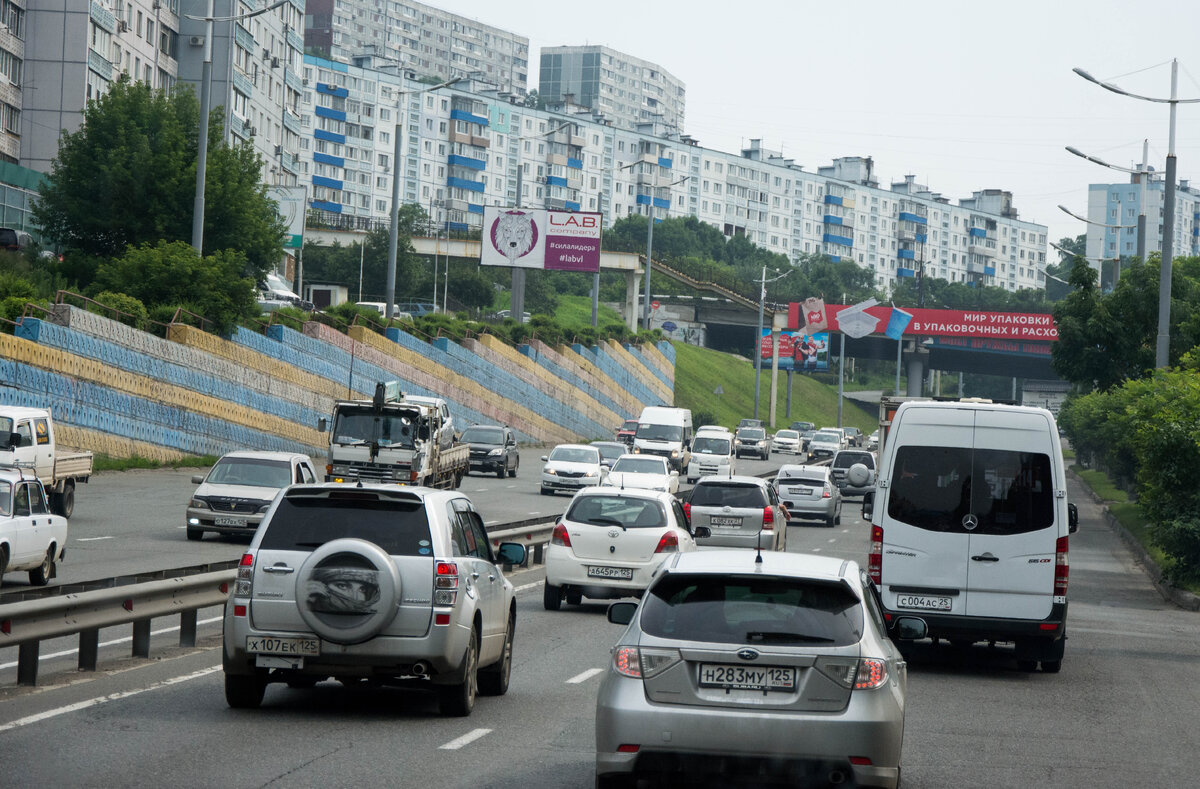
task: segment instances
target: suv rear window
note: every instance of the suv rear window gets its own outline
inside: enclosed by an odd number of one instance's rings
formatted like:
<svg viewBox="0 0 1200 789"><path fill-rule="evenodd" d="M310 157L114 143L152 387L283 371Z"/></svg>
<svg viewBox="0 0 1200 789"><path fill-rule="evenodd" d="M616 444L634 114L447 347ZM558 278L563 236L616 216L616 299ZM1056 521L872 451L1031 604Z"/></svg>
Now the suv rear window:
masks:
<svg viewBox="0 0 1200 789"><path fill-rule="evenodd" d="M722 482L715 484L701 484L694 487L689 503L693 506L721 506L759 508L767 506L767 499L764 488L757 485Z"/></svg>
<svg viewBox="0 0 1200 789"><path fill-rule="evenodd" d="M873 456L867 452L852 452L840 451L835 457L831 467L842 469L846 469L855 464L860 463L864 465L869 469L875 469Z"/></svg>
<svg viewBox="0 0 1200 789"><path fill-rule="evenodd" d="M371 494L351 494L354 498L298 497L284 497L268 522L259 547L265 550L311 551L330 541L343 538L358 538L374 543L390 555L432 556L431 536L424 501L380 499Z"/></svg>
<svg viewBox="0 0 1200 789"><path fill-rule="evenodd" d="M969 513L976 516L979 525L969 533L1003 535L1036 531L1050 526L1054 520L1054 496L1050 458L1044 454L1004 450L922 446L901 446L897 451L888 502L889 517L926 530L965 533L963 519Z"/></svg>
<svg viewBox="0 0 1200 789"><path fill-rule="evenodd" d="M668 575L651 589L642 602L641 627L648 634L660 637L721 643L746 644L843 646L860 641L864 626L862 606L853 592L841 583L773 576L751 576L679 573Z"/></svg>

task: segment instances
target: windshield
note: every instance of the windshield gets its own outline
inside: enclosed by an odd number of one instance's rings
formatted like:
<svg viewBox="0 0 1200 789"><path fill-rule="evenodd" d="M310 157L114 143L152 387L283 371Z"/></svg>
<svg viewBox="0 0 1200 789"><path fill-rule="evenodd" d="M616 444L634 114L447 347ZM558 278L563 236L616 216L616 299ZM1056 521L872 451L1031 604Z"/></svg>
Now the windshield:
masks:
<svg viewBox="0 0 1200 789"><path fill-rule="evenodd" d="M610 470L614 473L629 473L656 474L665 475L667 472L665 460L661 458L633 456L625 456L616 461Z"/></svg>
<svg viewBox="0 0 1200 789"><path fill-rule="evenodd" d="M699 437L693 441L693 453L727 455L730 451L730 440L727 438Z"/></svg>
<svg viewBox="0 0 1200 789"><path fill-rule="evenodd" d="M759 428L742 428L737 433L737 437L742 439L755 440L760 440L765 438L765 429Z"/></svg>
<svg viewBox="0 0 1200 789"><path fill-rule="evenodd" d="M666 526L666 515L660 503L653 500L610 495L577 496L565 516L567 520L601 526L620 526L626 528L652 528Z"/></svg>
<svg viewBox="0 0 1200 789"><path fill-rule="evenodd" d="M660 425L645 423L640 423L637 428L636 437L642 439L658 441L672 441L677 442L682 440L682 427L674 425Z"/></svg>
<svg viewBox="0 0 1200 789"><path fill-rule="evenodd" d="M468 427L461 435L460 441L464 443L499 444L504 443L504 434L503 430L499 428L479 427Z"/></svg>
<svg viewBox="0 0 1200 789"><path fill-rule="evenodd" d="M831 432L820 431L813 435L812 441L820 443L840 443L841 437L839 434Z"/></svg>
<svg viewBox="0 0 1200 789"><path fill-rule="evenodd" d="M595 448L575 447L556 447L549 455L549 461L553 461L583 463L599 464L599 453Z"/></svg>
<svg viewBox="0 0 1200 789"><path fill-rule="evenodd" d="M627 452L627 446L624 444L592 444L600 453L602 459L607 460L614 460Z"/></svg>
<svg viewBox="0 0 1200 789"><path fill-rule="evenodd" d="M643 599L640 623L643 632L658 637L683 640L741 644L748 643L850 645L861 640L864 624L862 607L853 592L843 584L798 578L704 574L689 575L671 573L650 589Z"/></svg>
<svg viewBox="0 0 1200 789"><path fill-rule="evenodd" d="M777 432L775 437L779 439L792 440L796 440L798 437L798 432L787 430L781 430Z"/></svg>
<svg viewBox="0 0 1200 789"><path fill-rule="evenodd" d="M628 420L623 423L621 430L624 431L636 431L639 425L639 423L635 420Z"/></svg>
<svg viewBox="0 0 1200 789"><path fill-rule="evenodd" d="M206 482L216 484L238 485L260 487L283 488L292 483L290 464L282 460L270 460L242 457L226 458L219 460L208 475Z"/></svg>
<svg viewBox="0 0 1200 789"><path fill-rule="evenodd" d="M333 428L334 443L343 444L368 444L375 440L382 447L397 447L412 448L414 443L413 411L378 413L371 409L365 409L339 409Z"/></svg>

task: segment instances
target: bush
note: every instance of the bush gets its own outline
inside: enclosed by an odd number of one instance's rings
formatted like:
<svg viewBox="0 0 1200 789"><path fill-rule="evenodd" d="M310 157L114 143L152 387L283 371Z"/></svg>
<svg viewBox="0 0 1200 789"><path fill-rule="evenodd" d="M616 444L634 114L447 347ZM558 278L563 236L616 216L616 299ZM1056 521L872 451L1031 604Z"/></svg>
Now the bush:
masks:
<svg viewBox="0 0 1200 789"><path fill-rule="evenodd" d="M92 312L117 321L137 329L142 329L146 326L148 315L145 305L138 299L125 294L108 291L104 291L95 295L87 305L87 311Z"/></svg>

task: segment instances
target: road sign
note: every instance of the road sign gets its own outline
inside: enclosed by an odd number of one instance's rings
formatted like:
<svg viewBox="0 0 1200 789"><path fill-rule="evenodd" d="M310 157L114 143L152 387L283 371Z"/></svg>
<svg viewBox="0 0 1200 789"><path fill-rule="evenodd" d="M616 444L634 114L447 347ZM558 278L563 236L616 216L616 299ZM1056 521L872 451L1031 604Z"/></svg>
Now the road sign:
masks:
<svg viewBox="0 0 1200 789"><path fill-rule="evenodd" d="M674 332L678 327L674 322L670 321L664 321L661 328L669 333Z"/></svg>
<svg viewBox="0 0 1200 789"><path fill-rule="evenodd" d="M656 300L655 300L651 302L651 305L652 309L657 310L660 306L660 302Z"/></svg>
<svg viewBox="0 0 1200 789"><path fill-rule="evenodd" d="M722 395L723 393L723 389L721 385L719 385L714 389L713 393L717 395Z"/></svg>

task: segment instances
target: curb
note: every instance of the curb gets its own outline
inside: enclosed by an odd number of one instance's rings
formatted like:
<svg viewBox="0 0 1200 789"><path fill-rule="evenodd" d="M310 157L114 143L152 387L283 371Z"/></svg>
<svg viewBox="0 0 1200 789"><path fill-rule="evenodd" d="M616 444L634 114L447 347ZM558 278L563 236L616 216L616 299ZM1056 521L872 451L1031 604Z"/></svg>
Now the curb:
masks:
<svg viewBox="0 0 1200 789"><path fill-rule="evenodd" d="M1163 581L1161 569L1145 548L1120 522L1112 513L1107 504L1077 475L1068 468L1068 474L1076 479L1096 504L1100 506L1106 524L1122 541L1128 548L1151 582L1164 600L1171 603L1184 610L1200 611L1200 595L1177 588Z"/></svg>

